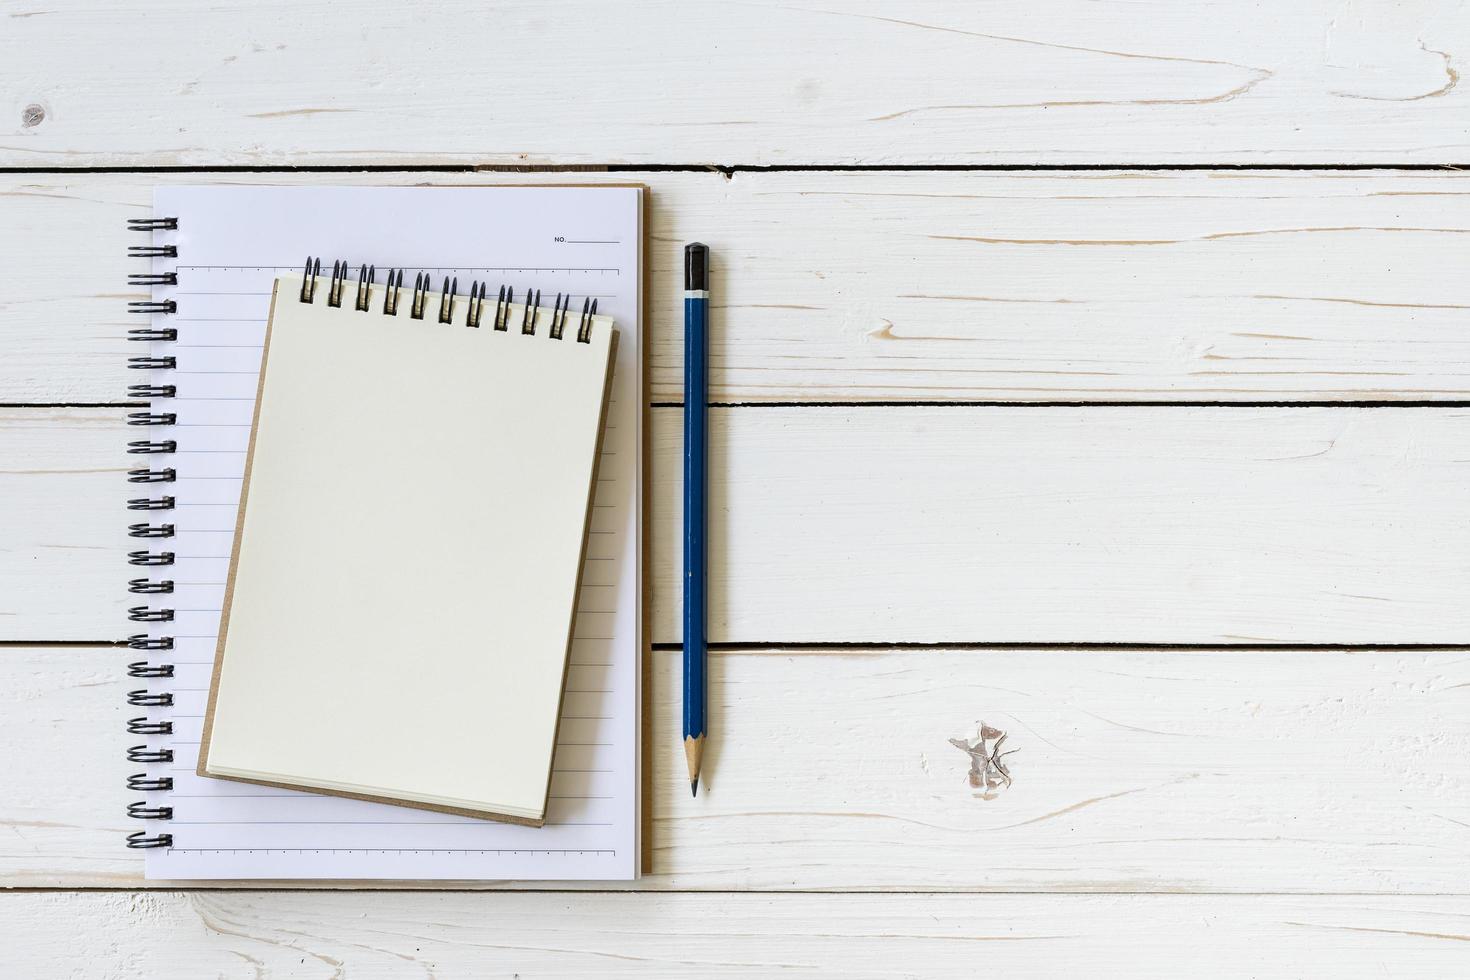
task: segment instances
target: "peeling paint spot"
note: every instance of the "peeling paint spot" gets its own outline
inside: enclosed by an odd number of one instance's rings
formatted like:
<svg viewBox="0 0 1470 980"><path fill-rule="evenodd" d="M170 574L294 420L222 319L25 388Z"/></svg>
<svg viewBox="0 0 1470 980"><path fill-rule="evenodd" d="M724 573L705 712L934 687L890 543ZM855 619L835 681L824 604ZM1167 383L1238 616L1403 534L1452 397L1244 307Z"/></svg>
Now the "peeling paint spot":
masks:
<svg viewBox="0 0 1470 980"><path fill-rule="evenodd" d="M1001 750L1007 738L1007 733L991 727L982 721L978 724L976 737L969 739L949 738L949 743L967 753L970 759L970 766L967 775L968 785L976 792L972 795L981 799L993 799L999 795L999 791L1010 787L1013 779L1003 759L1017 750Z"/></svg>

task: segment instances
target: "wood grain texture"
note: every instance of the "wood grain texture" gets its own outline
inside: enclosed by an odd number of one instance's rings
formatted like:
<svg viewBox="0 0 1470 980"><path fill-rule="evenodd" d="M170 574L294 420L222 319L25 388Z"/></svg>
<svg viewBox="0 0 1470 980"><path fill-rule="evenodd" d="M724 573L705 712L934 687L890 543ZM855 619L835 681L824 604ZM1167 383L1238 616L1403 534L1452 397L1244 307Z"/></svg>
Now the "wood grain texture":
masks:
<svg viewBox="0 0 1470 980"><path fill-rule="evenodd" d="M1470 319L1470 282L1461 272L1470 229L1470 186L1463 175L1384 172L1313 174L1213 172L1028 174L807 172L719 174L631 173L615 177L650 185L648 370L655 401L682 399L681 245L703 238L715 248L711 397L716 401L1379 400L1470 399L1470 356L1462 339ZM148 214L154 177L0 175L0 222L15 233L0 237L0 265L14 271L0 297L0 327L8 352L0 364L0 402L116 401L125 389L126 275L140 266L125 257L124 219ZM336 174L167 174L155 179L177 182L385 183L566 182L569 175Z"/></svg>
<svg viewBox="0 0 1470 980"><path fill-rule="evenodd" d="M794 642L1463 643L1470 637L1470 526L1461 520L1470 468L1470 413L1460 409L1042 408L954 407L714 409L711 416L709 637L716 642ZM656 408L651 426L653 638L678 641L681 412Z"/></svg>
<svg viewBox="0 0 1470 980"><path fill-rule="evenodd" d="M711 412L711 641L725 643L857 642L1004 643L1463 643L1470 639L1470 527L1462 520L1470 462L1470 411L1460 409L1048 407L725 407ZM127 635L126 440L122 409L16 410L0 413L0 439L14 468L3 476L4 510L25 517L10 526L0 561L0 640L117 640ZM662 407L651 412L651 639L678 642L681 411Z"/></svg>
<svg viewBox="0 0 1470 980"><path fill-rule="evenodd" d="M127 442L140 430L124 427L122 410L76 409L10 409L0 409L0 586L0 640L113 640L126 635L127 529L130 522L125 477L127 461L139 458L126 455Z"/></svg>
<svg viewBox="0 0 1470 980"><path fill-rule="evenodd" d="M0 673L5 679L0 692L0 744L7 746L6 769L10 786L0 819L0 862L6 869L3 886L70 884L110 885L131 883L142 877L143 860L123 844L134 822L125 816L126 805L137 797L126 790L125 779L139 768L126 762L125 749L135 742L125 732L126 719L138 713L126 705L126 663L139 657L118 648L12 647L0 647Z"/></svg>
<svg viewBox="0 0 1470 980"><path fill-rule="evenodd" d="M424 19L411 6L381 2L359 6L348 25L322 9L284 1L203 9L184 0L127 0L94 8L10 2L0 80L5 118L0 165L18 167L278 165L819 164L1452 163L1470 154L1470 96L1459 82L1470 11L1454 0L1342 3L1315 0L1268 9L1220 0L1159 5L1061 0L1039 5L883 0L850 4L657 2L625 6L612 20L597 2L445 3Z"/></svg>
<svg viewBox="0 0 1470 980"><path fill-rule="evenodd" d="M1099 892L1464 893L1470 819L1470 656L1463 651L1068 651L882 650L851 653L775 647L712 656L709 705L715 728L699 799L691 799L679 767L680 655L656 650L647 670L652 875L637 887L652 889L933 890ZM0 809L0 883L9 886L143 886L141 857L124 849L126 790L124 711L126 650L0 649L0 690L8 691L0 725L6 744L32 747L13 759ZM981 722L1008 733L1010 785L985 795L970 787L968 755L949 741L973 739Z"/></svg>
<svg viewBox="0 0 1470 980"><path fill-rule="evenodd" d="M296 891L0 892L0 975L21 977L602 975L1057 976L1083 963L1099 976L1447 976L1465 972L1470 658L1464 650L812 649L779 642L1467 643L1465 410L852 408L846 402L1467 400L1466 178L1450 173L652 172L619 175L651 185L649 369L655 402L680 400L679 245L700 237L718 254L711 391L716 401L840 404L716 411L712 636L753 646L713 656L707 794L690 800L677 777L678 655L656 652L648 672L654 874L626 894ZM591 1L440 4L433 16L377 1L344 13L294 2L201 7L178 0L125 0L88 9L0 2L0 167L700 165L1451 164L1470 154L1470 96L1461 80L1470 6L1458 0L1319 0L1267 8L1216 0L1142 6L1128 0L1011 5L875 0L835 8L772 2L625 4L615 17ZM148 887L125 837L124 649L0 647L0 743L11 748L0 806L0 887ZM126 386L124 218L148 214L154 175L0 173L0 403L116 402ZM121 410L0 409L0 640L114 639L126 633ZM657 409L651 430L653 638L677 640L678 411ZM172 174L173 182L391 183L566 182L566 173ZM985 723L1006 731L1008 786L973 790L966 744Z"/></svg>
<svg viewBox="0 0 1470 980"><path fill-rule="evenodd" d="M570 895L279 893L16 894L0 897L0 929L13 938L0 949L0 964L10 976L121 980L207 976L235 980L280 978L378 980L495 975L542 978L625 977L714 977L971 978L980 973L1048 980L1086 963L1089 976L1252 978L1278 976L1340 980L1388 976L1456 976L1470 935L1470 910L1458 899L1152 897L727 895Z"/></svg>

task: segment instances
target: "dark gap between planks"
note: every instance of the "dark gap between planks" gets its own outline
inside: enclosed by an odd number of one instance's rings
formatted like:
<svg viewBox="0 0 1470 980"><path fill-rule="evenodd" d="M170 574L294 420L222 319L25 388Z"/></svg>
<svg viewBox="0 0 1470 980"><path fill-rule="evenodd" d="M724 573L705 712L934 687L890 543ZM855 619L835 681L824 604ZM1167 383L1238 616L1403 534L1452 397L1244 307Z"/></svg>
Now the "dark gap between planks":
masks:
<svg viewBox="0 0 1470 980"><path fill-rule="evenodd" d="M160 166L0 167L0 174L169 174L194 173L257 174L282 173L564 173L716 173L731 176L738 173L771 173L844 172L867 173L904 172L1057 173L1115 171L1166 172L1216 171L1311 172L1395 171L1410 172L1453 172L1470 170L1470 163L1255 164L1227 163L1157 164L1120 162L1116 163L1050 164L699 164L487 165L463 164L379 165L282 165Z"/></svg>
<svg viewBox="0 0 1470 980"><path fill-rule="evenodd" d="M1330 400L1129 400L1096 401L1090 400L851 400L710 401L710 408L942 408L965 409L990 408L1022 408L1035 409L1058 408L1188 408L1269 409L1385 409L1398 408L1461 409L1470 408L1470 399ZM148 407L148 402L0 402L0 409L135 409ZM650 409L682 409L684 401L654 401L649 404Z"/></svg>
<svg viewBox="0 0 1470 980"><path fill-rule="evenodd" d="M949 650L998 651L1019 650L1092 651L1236 651L1331 652L1381 651L1470 651L1470 643L1376 642L1250 642L1246 643L1198 642L1058 641L906 641L886 640L864 641L807 641L785 642L772 640L710 642L707 648L714 653L770 652L879 652L893 650ZM128 640L54 640L10 639L0 641L0 649L27 647L89 648L127 648ZM652 642L649 648L656 652L679 652L683 647L677 642Z"/></svg>

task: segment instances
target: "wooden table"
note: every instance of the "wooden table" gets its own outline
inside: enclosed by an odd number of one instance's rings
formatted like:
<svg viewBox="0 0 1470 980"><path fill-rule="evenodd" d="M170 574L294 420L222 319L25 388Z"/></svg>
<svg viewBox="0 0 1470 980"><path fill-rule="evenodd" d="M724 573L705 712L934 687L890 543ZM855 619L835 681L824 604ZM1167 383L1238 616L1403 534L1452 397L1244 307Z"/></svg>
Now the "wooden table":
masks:
<svg viewBox="0 0 1470 980"><path fill-rule="evenodd" d="M0 738L7 769L0 816L0 973L7 977L794 976L1446 976L1466 973L1470 904L1470 184L1448 164L1470 161L1470 90L1460 85L1470 10L1464 2L1138 3L643 3L365 4L121 2L84 8L8 0L0 8L0 283ZM650 185L651 555L651 875L629 888L402 889L177 887L147 881L126 836L122 471L126 217L146 215L157 182L397 183L566 182L588 168ZM721 256L714 317L712 682L708 795L690 800L678 748L679 245L699 237ZM1006 732L1011 785L974 790L963 743L984 724Z"/></svg>

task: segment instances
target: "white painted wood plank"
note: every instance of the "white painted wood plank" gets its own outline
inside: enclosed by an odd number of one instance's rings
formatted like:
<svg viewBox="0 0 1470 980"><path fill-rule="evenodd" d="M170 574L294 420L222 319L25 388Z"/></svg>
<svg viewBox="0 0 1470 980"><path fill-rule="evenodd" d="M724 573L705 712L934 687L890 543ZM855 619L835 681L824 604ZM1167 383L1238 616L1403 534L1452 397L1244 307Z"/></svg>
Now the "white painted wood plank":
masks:
<svg viewBox="0 0 1470 980"><path fill-rule="evenodd" d="M126 663L139 658L135 652L108 647L6 647L0 647L0 676L4 677L0 715L0 744L6 745L6 778L10 787L0 808L0 865L6 869L0 881L6 887L61 884L124 885L141 879L143 865L138 853L123 846L134 822L126 817L126 805L137 797L126 790L125 779L139 768L126 762L125 751L132 742L125 730L126 719L138 713L126 705Z"/></svg>
<svg viewBox="0 0 1470 980"><path fill-rule="evenodd" d="M896 408L718 408L711 413L709 636L716 642L1462 643L1470 639L1470 527L1462 518L1470 469L1470 413L1460 409L1046 408L948 406ZM665 642L679 640L682 425L679 409L654 409L651 429L653 637Z"/></svg>
<svg viewBox="0 0 1470 980"><path fill-rule="evenodd" d="M127 529L130 522L125 477L127 465L126 444L140 430L127 431L118 409L10 409L0 409L0 573L0 640L113 640L126 635Z"/></svg>
<svg viewBox="0 0 1470 980"><path fill-rule="evenodd" d="M1470 725L1465 721L1470 662L1464 653L954 651L916 650L838 655L781 650L716 656L710 684L712 730L698 802L681 793L675 732L679 654L658 653L653 742L655 868L692 887L948 888L1002 891L1463 892L1470 807ZM1005 763L1014 782L986 796L968 780L969 757L949 740L974 740L981 722L1007 733Z"/></svg>
<svg viewBox="0 0 1470 980"><path fill-rule="evenodd" d="M714 731L699 799L690 799L677 740L681 666L674 650L653 653L646 686L653 874L637 887L648 889L754 889L1463 894L1470 820L1470 657L1463 651L1250 651L884 650L850 653L776 648L714 654L709 697ZM141 885L142 859L123 848L126 775L123 650L0 649L0 689L9 692L0 733L15 751L0 812L0 884L15 886ZM949 740L973 738L981 721L1005 732L1012 786L983 795L969 786L969 757Z"/></svg>
<svg viewBox="0 0 1470 980"><path fill-rule="evenodd" d="M1462 409L1023 407L725 408L712 412L710 638L716 642L1297 643L1462 643L1470 636L1470 527L1462 519L1470 454L1470 413ZM0 567L0 640L119 639L126 635L126 430L119 409L12 409L0 414L0 440L12 469L0 478L4 513L23 515L9 530ZM681 411L652 409L649 579L652 640L678 641Z"/></svg>
<svg viewBox="0 0 1470 980"><path fill-rule="evenodd" d="M159 179L180 182L360 183L629 180L649 183L649 373L655 401L682 399L681 243L703 238L716 249L711 394L716 401L969 400L1294 400L1470 398L1470 356L1462 339L1470 319L1470 282L1461 269L1470 222L1470 190L1464 175L1381 172L1314 174L1212 172L1109 174L809 173L542 175L365 174L169 174ZM124 218L148 214L153 181L133 175L0 175L0 224L16 233L0 236L0 265L14 272L0 296L0 332L7 341L0 361L0 402L113 401L125 390L126 275L139 267L125 256Z"/></svg>
<svg viewBox="0 0 1470 980"><path fill-rule="evenodd" d="M426 19L409 4L361 3L345 17L282 0L208 9L180 0L125 0L92 8L15 3L6 31L5 135L0 164L9 167L432 164L715 164L1462 163L1470 150L1470 96L1459 82L1468 12L1454 0L1343 5L1323 0L1259 8L1223 0L1159 5L1062 0L1044 5L976 5L958 0L877 0L845 5L688 3L443 3Z"/></svg>
<svg viewBox="0 0 1470 980"><path fill-rule="evenodd" d="M148 980L160 977L276 978L531 977L830 977L857 978L1006 976L1021 979L1074 975L1081 963L1089 976L1251 978L1278 976L1335 980L1389 976L1453 976L1462 970L1470 916L1462 899L1096 896L654 895L251 893L17 894L0 897L0 929L13 938L0 953L9 976Z"/></svg>

